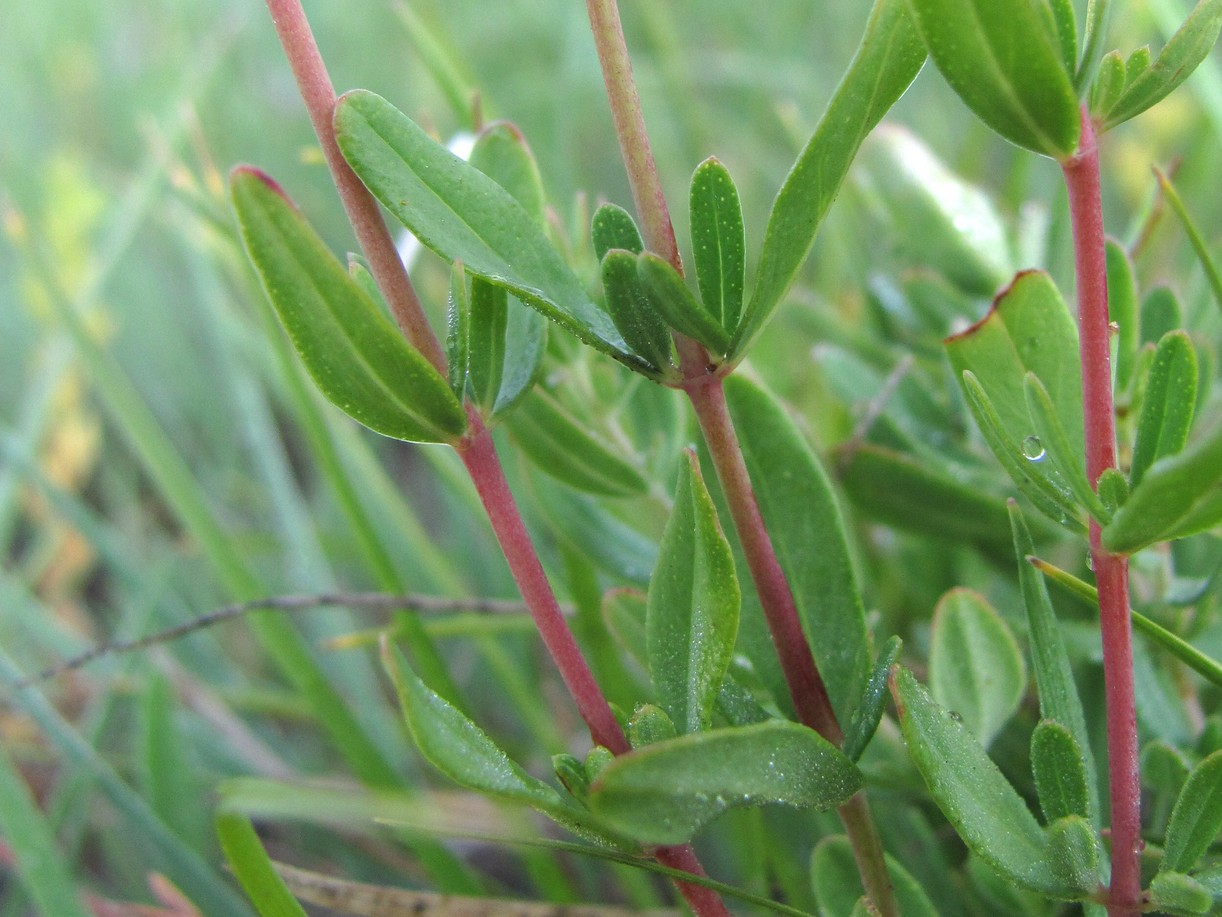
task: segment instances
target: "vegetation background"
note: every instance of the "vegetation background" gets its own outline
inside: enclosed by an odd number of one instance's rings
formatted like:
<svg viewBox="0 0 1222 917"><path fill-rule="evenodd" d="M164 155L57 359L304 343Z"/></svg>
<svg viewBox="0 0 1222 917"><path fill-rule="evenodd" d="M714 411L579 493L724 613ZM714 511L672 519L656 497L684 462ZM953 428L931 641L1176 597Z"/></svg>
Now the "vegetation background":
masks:
<svg viewBox="0 0 1222 917"><path fill-rule="evenodd" d="M353 245L263 5L252 1L89 3L49 0L6 14L0 42L0 480L0 659L6 677L33 673L93 643L174 625L232 600L231 581L180 510L184 489L197 492L265 595L385 588L351 531L292 395L292 375L267 337L255 290L236 255L222 177L238 161L272 170L339 253ZM212 788L226 775L329 775L342 767L240 624L230 624L133 657L113 656L42 686L63 717L55 727L29 691L4 705L0 742L50 816L63 856L82 885L115 899L144 898L148 830L104 787L111 767L173 832L185 849L216 863L209 813ZM849 61L868 3L685 1L624 4L625 26L664 183L680 202L692 167L712 153L729 165L743 196L750 257L775 190ZM578 195L630 202L583 6L542 0L460 3L414 0L410 8L460 64L486 115L516 121L537 154L551 202L565 222L578 219ZM867 291L906 266L905 225L881 225L861 182L849 181L824 228L799 289L758 345L750 365L790 402L822 452L848 440L871 404L844 382L845 350L884 376L904 357L890 320ZM1171 283L1203 336L1218 341L1219 315L1175 219L1150 217L1154 164L1177 168L1176 182L1207 240L1222 234L1222 58L1217 49L1183 91L1108 137L1103 151L1108 229L1129 243L1149 229L1137 263L1144 286ZM385 441L324 408L343 465L408 591L439 595L513 598L507 573L449 451ZM929 66L888 119L906 125L962 176L983 186L1014 227L1047 225L1047 240L1021 265L1049 268L1064 291L1073 288L1067 223L1057 167L1006 146L973 120ZM526 629L511 618L502 635L459 614L430 623L480 718L511 752L539 765L541 734L564 742L580 732ZM864 590L879 634L901 633L918 661L936 598L955 584L980 589L1017 622L1012 571L990 564L977 549L874 524L864 512L857 520ZM370 87L446 138L460 125L420 57L398 3L360 2L307 7L337 88ZM399 763L417 770L368 655L355 650L322 654ZM278 833L275 843L353 877L392 878L384 851L336 845L326 832ZM1189 6L1176 0L1120 3L1108 47L1175 27ZM294 619L314 641L380 623L381 618L321 610ZM628 543L601 565L599 587L640 580L642 556ZM423 261L419 282L441 323L447 270ZM541 512L534 521L558 570L573 549ZM190 481L171 483L155 469L167 443L187 465ZM0 915L22 913L27 901L19 883L0 888ZM1198 633L1198 647L1222 657L1222 625ZM665 513L656 505L634 522L655 539ZM531 471L516 469L522 487L545 487ZM673 206L679 238L686 238L685 206ZM634 516L610 503L611 518Z"/></svg>

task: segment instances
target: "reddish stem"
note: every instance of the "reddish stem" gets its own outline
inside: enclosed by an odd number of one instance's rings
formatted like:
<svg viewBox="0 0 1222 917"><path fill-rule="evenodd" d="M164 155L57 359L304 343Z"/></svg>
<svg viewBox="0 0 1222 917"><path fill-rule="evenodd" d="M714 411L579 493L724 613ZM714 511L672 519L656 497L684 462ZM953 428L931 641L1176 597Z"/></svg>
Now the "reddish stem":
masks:
<svg viewBox="0 0 1222 917"><path fill-rule="evenodd" d="M579 648L556 599L506 481L491 435L474 412L470 412L472 427L457 449L474 483L515 581L539 632L586 724L594 741L618 755L631 750L623 732Z"/></svg>
<svg viewBox="0 0 1222 917"><path fill-rule="evenodd" d="M405 337L445 376L446 360L444 352L430 325L374 198L349 166L338 148L332 121L336 100L334 89L299 0L265 0L347 215L376 282Z"/></svg>
<svg viewBox="0 0 1222 917"><path fill-rule="evenodd" d="M1112 862L1108 909L1109 917L1136 917L1141 911L1140 852L1142 848L1140 816L1140 792L1131 627L1129 612L1127 558L1104 551L1099 524L1090 522L1091 557L1098 587L1104 663L1109 759ZM1078 306L1087 474L1094 487L1104 470L1116 466L1115 424L1110 357L1110 334L1099 158L1094 125L1084 109L1080 145L1074 156L1062 163L1068 193L1073 227Z"/></svg>

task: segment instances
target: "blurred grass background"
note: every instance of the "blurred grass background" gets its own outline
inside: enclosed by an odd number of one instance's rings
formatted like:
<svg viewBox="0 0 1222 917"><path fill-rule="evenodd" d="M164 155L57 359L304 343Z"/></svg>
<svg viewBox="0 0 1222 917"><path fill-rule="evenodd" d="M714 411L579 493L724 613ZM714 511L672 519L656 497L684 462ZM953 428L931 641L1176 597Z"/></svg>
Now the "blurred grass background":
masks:
<svg viewBox="0 0 1222 917"><path fill-rule="evenodd" d="M224 174L235 162L257 163L277 176L340 254L352 244L264 8L253 0L132 0L103 4L48 0L8 11L0 37L0 208L0 646L8 674L34 672L93 642L181 622L233 598L233 582L181 507L190 490L264 594L393 587L443 594L513 596L507 577L449 455L380 440L301 391L299 374L268 339L265 313L233 248L223 191ZM63 720L27 691L0 719L3 743L47 812L68 866L84 884L114 897L142 897L155 817L178 839L184 860L156 866L173 872L195 855L216 862L208 817L211 789L224 774L328 774L339 766L306 712L239 623L133 658L111 658L44 686ZM686 238L686 181L693 167L711 153L728 163L743 195L752 257L774 193L848 62L869 4L865 2L678 0L669 3L625 2L623 14L647 115L681 239ZM552 204L569 220L579 193L629 203L582 4L523 0L459 4L420 0L411 8L460 63L487 115L515 120L537 153ZM832 402L810 359L811 345L833 325L843 341L865 336L865 281L895 256L893 240L871 232L850 184L822 234L802 288L753 356L756 369L800 407L821 446L846 438L851 407ZM1176 181L1209 241L1220 235L1222 81L1217 51L1186 91L1107 139L1108 225L1123 238L1136 232L1153 185L1148 166L1183 157ZM983 184L1012 219L1032 200L1054 213L1044 265L1070 287L1056 169L990 139L929 69L893 113L965 177ZM414 49L396 3L307 4L337 88L370 87L446 138L461 125ZM541 734L562 742L575 725L561 700L529 720L537 669L528 632L501 645L484 634L445 643L456 678L514 752L537 754ZM416 770L367 655L353 652L321 656L394 768ZM1171 282L1216 339L1219 323L1177 224L1163 219L1139 261L1145 283ZM1119 3L1110 46L1131 47L1130 35L1163 35L1186 2ZM351 508L309 432L313 404L372 531L371 542L353 538ZM348 631L355 623L339 611L303 616L299 625L311 640ZM393 871L373 858L332 853L353 875ZM124 808L124 789L107 784L108 767L150 805L145 816ZM22 913L29 903L20 886L5 882L0 915ZM188 483L167 482L165 446L190 471ZM421 285L439 290L445 273L425 262ZM869 587L875 598L896 594L901 578Z"/></svg>

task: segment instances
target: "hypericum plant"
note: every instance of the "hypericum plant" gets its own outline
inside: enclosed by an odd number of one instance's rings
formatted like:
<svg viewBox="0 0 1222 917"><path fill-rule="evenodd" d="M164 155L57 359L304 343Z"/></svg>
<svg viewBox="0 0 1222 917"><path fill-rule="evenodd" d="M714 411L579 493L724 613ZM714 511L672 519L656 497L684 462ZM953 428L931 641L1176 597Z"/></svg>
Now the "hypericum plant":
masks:
<svg viewBox="0 0 1222 917"><path fill-rule="evenodd" d="M321 390L350 416L391 438L452 446L467 469L518 587L596 746L583 761L564 753L554 760L560 789L525 772L476 726L421 629L403 620L414 667L386 640L382 654L411 732L425 757L463 786L532 806L575 833L617 851L646 850L674 874L692 909L702 916L726 912L688 842L722 812L770 803L837 811L847 836L820 843L811 870L825 912L893 915L936 913L911 873L888 858L863 793L860 760L881 721L888 678L909 752L939 806L972 852L983 886L991 870L1013 889L1127 916L1153 904L1171 913L1206 913L1213 904L1205 877L1190 874L1222 823L1222 804L1213 801L1218 757L1207 757L1187 781L1167 827L1165 854L1147 899L1140 876L1141 835L1127 557L1144 547L1214 528L1222 518L1222 437L1216 428L1187 446L1196 398L1195 352L1183 332L1168 331L1147 363L1140 357L1135 294L1109 318L1107 290L1135 284L1120 251L1107 255L1102 228L1096 135L1161 100L1204 58L1222 26L1222 2L1203 2L1158 57L1101 55L1108 4L1091 3L1082 55L1069 0L876 0L855 58L773 203L749 289L743 216L734 180L715 158L696 167L689 191L693 284L688 282L646 133L614 0L586 4L638 216L609 203L594 212L589 236L601 284L582 277L549 228L539 172L519 132L499 123L480 131L468 162L452 154L383 97L359 90L336 99L298 2L267 0L365 259L341 266L272 179L245 166L232 173L232 194L246 248L290 337ZM1078 326L1045 273L1021 272L997 298L988 317L946 342L950 360L985 439L1033 506L1090 540L1107 674L1110 870L1087 725L1021 512L1010 507L1042 718L1031 739L1033 780L1046 823L1042 826L984 751L1018 706L1026 675L1009 629L981 596L952 591L936 611L929 671L935 698L956 704L952 716L897 663L898 640L873 653L844 523L828 475L780 404L759 385L734 373L786 295L860 146L921 69L927 52L967 104L1002 137L1060 162L1069 188L1077 271ZM500 423L552 474L586 492L630 496L650 489L636 457L622 455L573 417L580 383L539 386L540 370L588 363L565 343L547 344L547 320L651 382L681 391L691 404L717 484L706 484L696 451L663 457L679 478L646 595L618 594L607 616L652 685L617 715L573 637L517 508L490 432ZM379 212L378 202L452 267L445 343L432 330ZM1111 356L1112 318L1119 326L1118 380L1142 404L1127 477L1117 463ZM857 443L843 457L846 481L887 456ZM236 855L249 891L258 883L258 855ZM224 822L233 849L250 850L241 822ZM757 606L776 654L762 652ZM335 738L362 741L354 723Z"/></svg>

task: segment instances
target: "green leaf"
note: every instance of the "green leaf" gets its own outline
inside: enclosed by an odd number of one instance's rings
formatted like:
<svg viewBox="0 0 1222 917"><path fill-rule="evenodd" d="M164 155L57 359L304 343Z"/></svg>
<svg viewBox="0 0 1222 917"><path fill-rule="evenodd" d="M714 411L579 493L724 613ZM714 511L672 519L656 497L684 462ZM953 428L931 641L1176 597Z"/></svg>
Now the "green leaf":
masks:
<svg viewBox="0 0 1222 917"><path fill-rule="evenodd" d="M811 855L811 883L822 914L829 915L847 914L864 891L849 839L842 834L821 838ZM888 854L884 858L892 883L900 913L907 917L938 917L938 912L918 882L897 860Z"/></svg>
<svg viewBox="0 0 1222 917"><path fill-rule="evenodd" d="M1016 709L1025 689L1025 668L1017 643L1002 619L980 594L964 589L954 589L942 597L934 611L928 673L930 692L938 703L956 712L982 745L987 747Z"/></svg>
<svg viewBox="0 0 1222 917"><path fill-rule="evenodd" d="M1085 33L1084 47L1075 78L1075 86L1080 93L1093 77L1096 64L1103 52L1111 8L1111 0L1088 0ZM1092 115L1096 114L1093 107Z"/></svg>
<svg viewBox="0 0 1222 917"><path fill-rule="evenodd" d="M736 373L724 382L725 395L758 503L778 557L791 588L807 638L839 719L845 723L863 694L870 667L869 641L861 596L854 571L845 524L827 473L782 405L766 391Z"/></svg>
<svg viewBox="0 0 1222 917"><path fill-rule="evenodd" d="M627 211L615 204L608 203L600 206L595 213L592 221L591 236L597 259L601 262L610 250L617 249L639 254L644 251L644 244L639 230L633 218Z"/></svg>
<svg viewBox="0 0 1222 917"><path fill-rule="evenodd" d="M968 406L988 446L1024 496L1045 515L1072 531L1083 533L1086 529L1071 491L1050 463L1042 461L1047 456L1042 443L1034 434L1026 436L1020 445L1006 430L996 409L975 375L970 371L964 371L962 378L964 392Z"/></svg>
<svg viewBox="0 0 1222 917"><path fill-rule="evenodd" d="M231 174L231 192L247 251L260 275L269 297L305 365L324 394L350 416L381 434L414 442L453 442L464 433L467 418L448 384L422 355L409 346L397 329L353 279L306 222L302 214L271 179L252 168L238 168Z"/></svg>
<svg viewBox="0 0 1222 917"><path fill-rule="evenodd" d="M1111 552L1131 554L1149 545L1198 533L1222 523L1222 422L1215 422L1213 428L1181 451L1158 460L1149 469L1102 533L1104 547Z"/></svg>
<svg viewBox="0 0 1222 917"><path fill-rule="evenodd" d="M1024 379L1024 389L1030 420L1041 449L1056 468L1062 480L1066 481L1078 502L1082 504L1100 524L1104 524L1111 519L1111 513L1091 487L1081 460L1081 455L1070 442L1069 437L1059 419L1046 388L1035 374L1028 372Z"/></svg>
<svg viewBox="0 0 1222 917"><path fill-rule="evenodd" d="M1069 731L1083 755L1087 787L1088 817L1093 824L1098 824L1099 806L1095 764L1090 748L1085 716L1060 630L1043 577L1026 559L1035 553L1030 533L1016 504L1011 502L1009 512L1021 592L1026 613L1033 672L1037 687L1041 717L1057 722Z"/></svg>
<svg viewBox="0 0 1222 917"><path fill-rule="evenodd" d="M865 690L849 721L842 744L842 750L849 759L856 763L874 735L884 711L888 682L891 668L898 660L902 642L898 636L891 636L879 653L873 670L866 684Z"/></svg>
<svg viewBox="0 0 1222 917"><path fill-rule="evenodd" d="M507 420L507 427L522 451L546 473L581 491L608 496L630 496L644 493L648 488L648 482L637 468L620 456L618 452L589 432L588 425L573 417L551 393L540 387L531 393Z"/></svg>
<svg viewBox="0 0 1222 917"><path fill-rule="evenodd" d="M1211 254L1210 246L1196 225L1174 185L1161 169L1156 166L1154 169L1162 194L1178 217L1201 264L1217 306L1222 307L1222 276Z"/></svg>
<svg viewBox="0 0 1222 917"><path fill-rule="evenodd" d="M1168 824L1160 872L1186 872L1195 866L1222 830L1222 750L1208 756L1192 771L1180 794Z"/></svg>
<svg viewBox="0 0 1222 917"><path fill-rule="evenodd" d="M745 277L745 238L741 205L737 189L726 167L715 158L710 157L699 165L693 175L689 192L691 233L695 270L702 301L706 309L724 330L731 331L737 326L742 311Z"/></svg>
<svg viewBox="0 0 1222 917"><path fill-rule="evenodd" d="M1091 88L1089 110L1092 118L1099 120L1116 104L1124 90L1126 73L1125 61L1118 50L1111 50L1101 59L1098 73Z"/></svg>
<svg viewBox="0 0 1222 917"><path fill-rule="evenodd" d="M986 548L1000 550L1004 545L997 530L1005 525L1005 505L1001 498L991 495L943 470L904 454L868 444L853 445L837 450L839 480L854 505L876 519L904 530L922 532L945 540L974 542Z"/></svg>
<svg viewBox="0 0 1222 917"><path fill-rule="evenodd" d="M1031 764L1040 804L1048 823L1070 816L1089 817L1090 810L1088 780L1086 772L1086 763L1076 739L1066 726L1054 720L1045 719L1038 724L1031 738Z"/></svg>
<svg viewBox="0 0 1222 917"><path fill-rule="evenodd" d="M620 832L644 844L685 844L701 826L730 808L772 804L825 810L843 803L861 787L862 776L841 752L812 730L790 721L775 720L751 726L728 728L687 735L620 756L602 770L589 795L591 809Z"/></svg>
<svg viewBox="0 0 1222 917"><path fill-rule="evenodd" d="M608 629L622 648L644 669L648 669L648 640L646 628L647 595L629 587L609 590L603 598L601 613Z"/></svg>
<svg viewBox="0 0 1222 917"><path fill-rule="evenodd" d="M729 346L730 334L704 307L687 286L683 278L669 262L646 251L637 257L637 270L641 285L654 308L671 328L701 343L716 355L726 354Z"/></svg>
<svg viewBox="0 0 1222 917"><path fill-rule="evenodd" d="M520 130L510 122L498 121L485 126L475 139L468 162L506 190L534 220L541 227L546 227L546 200L541 177L536 160Z"/></svg>
<svg viewBox="0 0 1222 917"><path fill-rule="evenodd" d="M732 359L741 359L780 303L813 244L818 227L830 207L862 141L907 88L923 64L924 50L909 11L907 0L876 0L858 50L811 138L785 180L772 207L752 293L732 343Z"/></svg>
<svg viewBox="0 0 1222 917"><path fill-rule="evenodd" d="M1153 879L1150 886L1151 904L1157 908L1158 913L1173 915L1204 915L1210 912L1214 903L1214 897L1208 888L1189 875L1179 872L1160 872Z"/></svg>
<svg viewBox="0 0 1222 917"><path fill-rule="evenodd" d="M1048 826L1049 858L1055 877L1067 887L1075 889L1077 893L1074 897L1082 899L1097 893L1101 885L1100 866L1100 845L1097 833L1086 818L1080 815L1068 815L1057 820Z"/></svg>
<svg viewBox="0 0 1222 917"><path fill-rule="evenodd" d="M216 817L216 830L227 862L261 917L306 917L306 913L280 877L250 821L245 815L231 811L221 811Z"/></svg>
<svg viewBox="0 0 1222 917"><path fill-rule="evenodd" d="M1054 24L1048 20L1046 4L1023 0L912 0L912 7L930 55L945 79L974 113L1000 135L1018 145L1061 161L1071 155L1077 146L1080 124L1077 97L1072 80L1072 69L1065 66Z"/></svg>
<svg viewBox="0 0 1222 917"><path fill-rule="evenodd" d="M1020 441L1032 431L1023 384L1027 372L1033 372L1048 390L1057 417L1070 436L1075 455L1082 456L1082 414L1077 325L1049 276L1041 271L1024 271L1016 277L1010 287L998 296L986 317L967 330L944 341L947 354L958 377L967 369L973 372L996 409L1003 429Z"/></svg>
<svg viewBox="0 0 1222 917"><path fill-rule="evenodd" d="M603 255L601 271L607 308L613 322L629 347L652 365L663 371L672 369L673 344L670 330L662 315L645 291L638 274L637 255L627 250L614 248Z"/></svg>
<svg viewBox="0 0 1222 917"><path fill-rule="evenodd" d="M451 389L460 400L466 397L470 311L470 289L460 261L452 266L447 307L447 327L446 350L448 378Z"/></svg>
<svg viewBox="0 0 1222 917"><path fill-rule="evenodd" d="M467 324L468 340L467 351L467 386L473 403L478 406L485 417L490 415L499 395L506 358L505 343L509 311L508 294L504 288L494 286L478 278L473 278L468 301L470 312Z"/></svg>
<svg viewBox="0 0 1222 917"><path fill-rule="evenodd" d="M653 704L643 704L638 707L626 726L626 731L630 744L634 748L638 748L675 738L677 733L674 723L663 709Z"/></svg>
<svg viewBox="0 0 1222 917"><path fill-rule="evenodd" d="M1186 443L1191 426L1196 402L1198 375L1196 353L1190 338L1184 331L1173 331L1163 336L1159 343L1147 377L1145 392L1131 461L1130 482L1132 489L1140 484L1150 466L1157 460L1180 452Z"/></svg>
<svg viewBox="0 0 1222 917"><path fill-rule="evenodd" d="M970 849L1014 883L1052 897L1074 897L1077 890L1054 876L1047 837L1024 802L961 721L935 703L907 669L897 666L892 675L892 691L899 711L900 723L909 753L924 779L934 800Z"/></svg>
<svg viewBox="0 0 1222 917"><path fill-rule="evenodd" d="M53 829L33 798L31 791L7 752L0 748L0 830L15 862L17 880L41 914L83 917L90 912L82 902L67 860L58 848Z"/></svg>
<svg viewBox="0 0 1222 917"><path fill-rule="evenodd" d="M564 804L555 790L527 773L490 740L488 736L458 710L429 689L413 672L397 648L387 640L383 646L382 658L385 669L394 684L407 727L425 759L445 775L462 786L499 798L524 803L548 811L565 808Z"/></svg>
<svg viewBox="0 0 1222 917"><path fill-rule="evenodd" d="M1168 332L1182 328L1184 324L1183 310L1174 292L1168 286L1158 286L1151 290L1142 301L1141 312L1141 344L1155 344Z"/></svg>
<svg viewBox="0 0 1222 917"><path fill-rule="evenodd" d="M1140 325L1138 292L1132 264L1125 247L1112 238L1106 241L1106 258L1109 319L1117 326L1116 375L1115 387L1118 392L1127 390L1133 377L1139 350Z"/></svg>
<svg viewBox="0 0 1222 917"><path fill-rule="evenodd" d="M695 453L689 452L681 465L673 510L662 537L657 566L651 580L648 596L647 639L650 673L661 706L665 709L681 734L708 729L713 706L730 661L738 629L740 593L731 550L718 521L716 510L701 477Z"/></svg>
<svg viewBox="0 0 1222 917"><path fill-rule="evenodd" d="M1077 30L1073 0L1049 0L1047 8L1051 14L1054 21L1055 31L1065 70L1072 76L1075 72L1077 65Z"/></svg>
<svg viewBox="0 0 1222 917"><path fill-rule="evenodd" d="M532 217L506 189L432 140L422 129L382 98L365 90L346 93L335 106L336 137L344 156L376 198L425 245L449 261L461 260L466 271L510 292L593 347L646 374L655 374L635 355L630 353L607 315L593 301Z"/></svg>
<svg viewBox="0 0 1222 917"><path fill-rule="evenodd" d="M884 210L900 245L916 264L936 270L966 292L979 296L992 296L1013 274L1013 261L1002 220L989 198L978 188L963 181L945 166L922 141L906 130L892 125L882 125L863 143L855 174L864 180L876 206Z"/></svg>
<svg viewBox="0 0 1222 917"><path fill-rule="evenodd" d="M1222 0L1201 0L1176 33L1169 40L1150 67L1135 78L1129 76L1125 90L1118 101L1106 114L1102 130L1108 130L1145 111L1163 99L1186 79L1204 59L1214 45L1222 28Z"/></svg>

